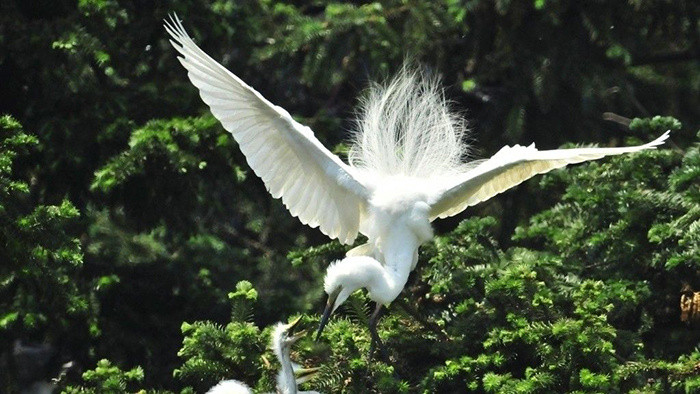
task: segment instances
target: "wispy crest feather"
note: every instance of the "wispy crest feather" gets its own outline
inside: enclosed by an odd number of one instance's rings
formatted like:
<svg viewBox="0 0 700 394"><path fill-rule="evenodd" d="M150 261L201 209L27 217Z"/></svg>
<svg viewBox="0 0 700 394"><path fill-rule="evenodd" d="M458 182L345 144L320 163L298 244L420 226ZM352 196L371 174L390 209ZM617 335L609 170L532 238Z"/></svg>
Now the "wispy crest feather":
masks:
<svg viewBox="0 0 700 394"><path fill-rule="evenodd" d="M281 322L276 324L273 330L273 333L271 337L270 346L278 359L278 360L282 360L285 356L283 352L283 346L287 338L287 325Z"/></svg>
<svg viewBox="0 0 700 394"><path fill-rule="evenodd" d="M440 86L438 78L426 76L423 72L404 66L402 70L386 84L375 84L371 86L365 98L361 101L356 133L349 154L350 164L354 167L370 170L385 175L400 175L422 177L450 175L464 171L467 167L463 160L469 148L463 140L467 130L465 122L456 113L452 112Z"/></svg>

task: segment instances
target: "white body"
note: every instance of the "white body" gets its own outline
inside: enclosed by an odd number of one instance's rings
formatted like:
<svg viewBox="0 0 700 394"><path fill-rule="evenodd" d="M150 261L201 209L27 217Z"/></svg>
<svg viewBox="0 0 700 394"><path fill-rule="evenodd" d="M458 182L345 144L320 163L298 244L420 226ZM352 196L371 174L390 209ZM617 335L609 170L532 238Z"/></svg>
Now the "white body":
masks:
<svg viewBox="0 0 700 394"><path fill-rule="evenodd" d="M351 293L360 288L366 288L371 299L380 304L389 304L399 295L405 285L410 273L416 266L418 259L418 249L421 244L432 239L433 235L426 196L406 186L413 180L401 177L376 186L372 191L366 222L361 224L360 229L368 238L368 243L350 251L346 259L332 264L328 269L325 282L325 290L329 295L339 284L344 286L336 301L335 307L339 306ZM402 188L402 193L395 193Z"/></svg>
<svg viewBox="0 0 700 394"><path fill-rule="evenodd" d="M657 147L668 137L668 132L646 145L618 148L587 148L539 151L533 145L505 147L488 160L463 163L468 148L464 143L465 123L450 111L436 80L429 80L415 72L404 70L386 86L373 86L363 104L348 164L344 163L321 144L309 128L298 123L283 109L271 103L197 47L179 22L173 18L166 26L190 79L215 116L237 141L251 168L264 182L273 197L280 198L291 213L305 223L346 244L352 244L359 233L366 235L370 242L350 251L346 259L330 264L324 284L327 293L334 296L332 309L343 303L349 294L360 288L367 288L373 301L387 305L399 295L416 263L418 247L433 237L430 221L460 213L467 207L488 199L538 174L571 164Z"/></svg>

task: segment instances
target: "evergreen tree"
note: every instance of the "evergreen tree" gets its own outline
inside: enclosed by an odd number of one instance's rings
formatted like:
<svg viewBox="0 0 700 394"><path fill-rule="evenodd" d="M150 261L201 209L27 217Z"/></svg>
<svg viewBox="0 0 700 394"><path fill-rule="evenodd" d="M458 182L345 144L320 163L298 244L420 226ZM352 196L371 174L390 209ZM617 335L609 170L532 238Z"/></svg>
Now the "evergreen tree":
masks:
<svg viewBox="0 0 700 394"><path fill-rule="evenodd" d="M698 323L680 322L679 295L700 291L698 280L698 146L694 131L699 129L698 2L526 0L247 1L137 2L124 0L0 1L0 115L0 159L0 391L17 392L31 379L58 377L62 362L75 362L58 383L68 392L201 391L223 378L240 379L259 390L273 390L276 367L267 346L270 325L299 313L308 327L316 325L323 301L322 278L328 263L347 249L297 222L250 171L235 142L208 113L178 63L160 21L175 10L201 46L269 99L311 127L324 144L343 156L354 107L368 82L392 75L408 57L443 79L447 95L471 122L478 159L507 144L536 142L543 150L571 142L616 145L646 141L671 128L673 144L661 150L568 169L526 183L455 218L435 223L438 238L422 248L418 271L379 328L391 354L391 364L368 359L367 300L357 293L329 326L322 342L300 341L292 358L307 366L322 366L321 377L306 386L328 392L447 392L454 391L693 392L698 388ZM40 375L22 378L13 351L16 346L47 346L52 357Z"/></svg>
<svg viewBox="0 0 700 394"><path fill-rule="evenodd" d="M73 348L86 337L99 335L99 330L95 321L95 306L86 283L77 280L83 275L83 253L74 228L79 212L67 198L58 205L37 204L29 183L17 168L17 162L26 158L30 150L37 146L37 138L25 133L19 123L8 115L0 119L0 263L0 362L0 386L13 392L45 372L56 373L50 360L66 348ZM48 343L52 346L33 359L22 351L24 346Z"/></svg>

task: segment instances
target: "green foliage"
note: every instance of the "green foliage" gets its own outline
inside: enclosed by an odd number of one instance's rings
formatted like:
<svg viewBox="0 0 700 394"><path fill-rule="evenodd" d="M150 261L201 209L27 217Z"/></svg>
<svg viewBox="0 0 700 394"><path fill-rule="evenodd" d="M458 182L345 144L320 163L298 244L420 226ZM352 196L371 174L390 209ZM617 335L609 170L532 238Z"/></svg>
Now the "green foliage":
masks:
<svg viewBox="0 0 700 394"><path fill-rule="evenodd" d="M115 204L111 209L88 207L90 240L87 246L88 255L99 276L101 302L113 312L103 312L102 330L130 351L143 353L147 364L158 365L156 374L167 374L176 366L177 326L164 327L162 323L172 321L189 321L206 318L226 319L228 290L243 278L255 278L268 295L258 306L268 312L257 316L269 321L271 314L291 309L295 306L283 299L288 292L277 290L302 286L310 279L295 271L284 259L284 252L299 240L289 229L291 218L275 221L264 215L277 212L282 216L284 208L277 202L271 207L267 201L267 193L257 178L248 178L240 164L245 161L236 150L230 135L223 130L212 116L182 119L154 120L133 132L126 151L111 159L95 173L92 189ZM231 293L238 306L233 308L233 321L249 321L252 314L250 293L238 301L240 293ZM121 301L134 297L131 291L135 286L152 301L135 305ZM121 361L124 352L107 349L109 359ZM170 333L168 342L156 341L164 330ZM144 343L159 343L160 348L144 348ZM131 324L124 326L122 316L132 316ZM123 204L124 199L142 201L138 204ZM152 281L150 275L158 275L159 281ZM210 184L206 179L220 179Z"/></svg>
<svg viewBox="0 0 700 394"><path fill-rule="evenodd" d="M670 391L689 393L697 391L700 387L700 375L698 372L698 364L700 361L700 349L696 348L693 352L687 355L681 355L676 362L672 362L661 360L648 360L637 362L629 362L619 368L617 372L622 379L633 379L646 378L647 384L642 388L630 391L639 393L648 392L672 392Z"/></svg>
<svg viewBox="0 0 700 394"><path fill-rule="evenodd" d="M562 203L534 217L530 224L517 230L517 242L541 246L501 248L493 237L499 223L492 217L464 220L453 232L441 236L421 250L420 273L380 325L380 333L389 348L390 362L367 358L370 339L366 328L368 311L364 295L355 295L327 326L322 344L310 346L303 341L294 356L323 368L310 386L325 392L442 392L464 391L487 392L687 392L697 385L697 335L683 327L677 318L655 312L650 308L667 294L670 302L678 302L679 273L666 266L655 266L651 257L645 257L647 266L661 269L647 278L624 262L641 254L697 252L697 244L690 247L657 247L658 243L636 243L617 250L596 256L596 268L586 268L578 254L592 244L591 238L604 239L621 231L608 223L619 221L618 216L642 215L648 228L667 219L667 212L651 201L643 203L630 191L665 187L677 174L689 172L678 153L644 153L600 165L592 164L548 176L541 184L567 188ZM245 323L231 323L224 329L202 323L191 337L215 332L224 348L196 361L202 368L191 376L212 376L207 384L215 382L213 371L227 370L215 362L230 348L254 358L257 353L232 339L251 330ZM558 221L572 217L566 210L587 203L584 198L626 209L608 210L606 218L592 208L583 231L572 231L563 243L549 237L568 230ZM586 178L609 176L629 190L615 188L620 194L601 186L584 195L577 190L586 186ZM331 258L338 251L331 245L293 254L300 261ZM262 378L237 371L226 376L245 377L250 385ZM648 175L646 182L625 182L643 169ZM242 299L253 290L242 283L236 294ZM675 319L675 327L662 331L656 327ZM216 340L206 339L198 348L209 348ZM266 368L258 361L258 367L248 366L248 372ZM606 259L614 258L616 267L607 267ZM251 331L248 345L255 342L256 331ZM269 389L270 385L258 384L258 388ZM685 154L695 155L696 146ZM637 165L644 158L647 166ZM187 341L183 350L193 345ZM659 277L666 285L660 288Z"/></svg>
<svg viewBox="0 0 700 394"><path fill-rule="evenodd" d="M259 362L260 355L264 352L267 341L263 339L258 328L250 323L233 322L223 327L207 322L198 322L193 324L183 323L182 328L182 333L185 337L182 348L177 355L184 359L183 365L174 371L174 376L186 383L195 386L199 392L214 385L219 381L232 377L246 382L259 377L256 366Z"/></svg>
<svg viewBox="0 0 700 394"><path fill-rule="evenodd" d="M253 287L251 283L247 281L242 281L236 284L236 292L229 293L228 296L232 306L231 320L234 321L243 322L251 320L253 313L253 306L258 297L258 293Z"/></svg>
<svg viewBox="0 0 700 394"><path fill-rule="evenodd" d="M75 281L83 270L83 253L73 227L80 213L71 202L65 199L58 205L48 205L36 204L28 182L18 172L17 163L26 158L30 150L36 147L37 139L23 131L21 125L10 116L2 116L0 120L0 262L0 353L10 353L14 340L67 342L82 337L88 337L97 333L94 317L94 306L86 285ZM0 385L14 391L17 384L10 369L3 367L0 376Z"/></svg>
<svg viewBox="0 0 700 394"><path fill-rule="evenodd" d="M651 134L666 130L677 131L681 130L682 125L677 119L667 116L655 116L652 118L642 118L644 119L636 118L632 119L629 125L630 130L646 135L653 135Z"/></svg>
<svg viewBox="0 0 700 394"><path fill-rule="evenodd" d="M380 332L391 352L391 364L366 360L369 338L354 299L339 313L349 318L332 321L326 331L326 347L319 350L324 372L315 387L348 392L395 392L403 390L426 392L480 391L489 392L613 392L642 391L687 392L697 385L697 331L688 330L679 320L678 301L680 284L691 281L696 289L698 242L694 242L698 202L697 175L697 143L682 154L671 151L645 152L600 163L589 164L547 175L540 183L543 191L563 188L565 192L559 204L533 217L528 225L518 228L514 238L518 246L503 249L494 238L499 223L493 218L475 218L463 222L452 232L438 238L421 250L420 272L407 289L407 294L381 323ZM321 247L307 251L314 259L322 258ZM418 314L411 312L405 305L416 305ZM683 176L682 188L672 187ZM327 260L332 254L332 248L326 248Z"/></svg>
<svg viewBox="0 0 700 394"><path fill-rule="evenodd" d="M178 355L182 360L182 365L174 370L173 376L187 386L187 390L202 392L213 386L219 381L234 378L256 388L262 392L274 391L276 375L279 365L270 346L271 326L262 331L252 323L240 319L240 311L248 309L258 296L257 292L248 281L241 281L236 286L237 292L229 294L231 305L233 320L224 326L205 321L190 323L184 322L181 328L184 339ZM308 325L311 319L307 317L301 324ZM245 315L246 320L253 316ZM297 343L294 348L301 348Z"/></svg>
<svg viewBox="0 0 700 394"><path fill-rule="evenodd" d="M331 322L319 345L305 338L294 347L293 361L322 368L318 378L304 386L326 392L689 392L698 391L698 331L679 322L678 291L684 283L699 291L700 153L696 138L700 90L696 58L698 2L686 1L577 2L554 0L422 0L281 2L276 0L145 3L111 0L19 2L0 1L0 108L13 116L0 119L0 386L14 393L24 387L12 357L13 341L51 344L55 352L42 378L57 377L63 361L97 368L84 374L79 366L62 377L60 386L84 392L154 390L203 391L222 378L243 380L259 391L273 391L277 365L268 345L271 324L302 312L305 327L316 326L323 303L322 277L329 262L342 257L347 248L298 223L251 172L233 140L207 111L186 77L159 21L175 10L199 44L257 90L310 127L324 144L343 156L353 108L369 80L383 79L410 58L443 78L447 97L471 119L481 158L507 144L536 142L541 149L588 141L611 146L647 141L670 129L672 142L661 149L557 171L503 194L455 219L436 222L437 239L421 248L418 270L379 327L390 354L390 363L367 358L370 340L365 326L372 306L357 292Z"/></svg>
<svg viewBox="0 0 700 394"><path fill-rule="evenodd" d="M140 367L136 367L128 371L123 371L108 360L104 359L98 361L95 369L86 371L81 375L86 385L82 386L70 386L65 388L62 392L68 394L91 393L123 393L127 391L134 392L134 386L144 380L144 370ZM145 391L140 391L140 393L145 393Z"/></svg>

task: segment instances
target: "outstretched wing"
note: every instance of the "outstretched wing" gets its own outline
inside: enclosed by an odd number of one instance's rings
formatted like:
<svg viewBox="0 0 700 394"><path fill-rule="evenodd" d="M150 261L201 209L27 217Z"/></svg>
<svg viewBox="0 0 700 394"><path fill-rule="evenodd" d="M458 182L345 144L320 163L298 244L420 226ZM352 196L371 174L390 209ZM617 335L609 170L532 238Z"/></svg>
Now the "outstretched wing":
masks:
<svg viewBox="0 0 700 394"><path fill-rule="evenodd" d="M517 145L512 147L507 146L498 151L495 155L451 182L447 182L432 195L428 202L431 207L430 215L432 220L456 215L468 207L488 199L515 186L536 175L571 164L598 159L606 156L623 154L648 149L652 149L661 144L668 138L669 130L661 136L652 142L640 146L613 148L583 148L540 151L535 148L534 144L527 147Z"/></svg>
<svg viewBox="0 0 700 394"><path fill-rule="evenodd" d="M365 187L353 176L352 169L329 151L316 139L311 129L296 122L287 111L271 103L200 49L186 32L175 16L165 23L165 28L172 38L171 43L180 54L179 60L187 70L191 82L199 89L201 98L210 108L212 113L233 136L254 172L262 179L273 197L280 198L292 214L311 227L319 227L323 233L346 244L352 243L358 234L360 221L367 204L368 193Z"/></svg>

